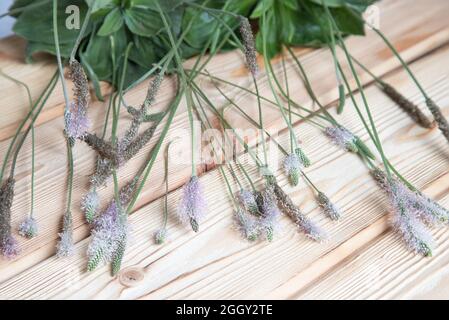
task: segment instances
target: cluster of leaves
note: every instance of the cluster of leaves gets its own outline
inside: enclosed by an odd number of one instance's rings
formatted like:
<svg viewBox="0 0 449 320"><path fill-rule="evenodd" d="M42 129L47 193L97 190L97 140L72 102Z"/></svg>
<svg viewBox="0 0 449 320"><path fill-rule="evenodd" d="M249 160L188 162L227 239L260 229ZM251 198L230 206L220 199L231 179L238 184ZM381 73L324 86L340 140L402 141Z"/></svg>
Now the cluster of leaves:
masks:
<svg viewBox="0 0 449 320"><path fill-rule="evenodd" d="M67 17L66 8L74 4L80 9L81 23L90 6L93 13L77 54L95 85L100 80L116 84L112 75L123 65L122 60L127 46L131 41L133 45L129 59L125 84L131 83L144 74L168 52L171 48L167 35L163 30L163 23L155 5L157 1L169 19L174 34L179 35L192 23L179 49L184 59L198 54L210 38L218 36L214 31L216 25L225 23L232 29L238 28L239 21L235 16L201 8L200 6L215 9L221 9L251 18L256 30L260 17L264 14L268 25L267 52L263 53L271 57L280 51L283 45L293 45L320 46L328 43L328 31L321 20L325 18L323 2L329 7L342 32L349 35L364 35L364 27L360 17L363 12L374 0L144 0L58 0L58 13L59 35L62 57L68 57L79 32L77 29L69 30L65 25ZM52 0L16 0L11 9L24 8L16 14L17 21L14 27L15 33L28 40L27 59L31 61L33 53L42 52L55 53L52 24ZM261 52L262 35L258 34L256 40L257 50ZM224 35L226 28L222 26L217 41ZM224 49L231 49L235 43L230 41Z"/></svg>

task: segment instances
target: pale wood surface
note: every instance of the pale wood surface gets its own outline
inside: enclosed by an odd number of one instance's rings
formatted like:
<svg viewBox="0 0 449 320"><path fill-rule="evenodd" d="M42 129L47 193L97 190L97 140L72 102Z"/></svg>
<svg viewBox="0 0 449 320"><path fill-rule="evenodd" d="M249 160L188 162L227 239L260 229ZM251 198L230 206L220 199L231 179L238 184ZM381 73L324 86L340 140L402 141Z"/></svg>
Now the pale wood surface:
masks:
<svg viewBox="0 0 449 320"><path fill-rule="evenodd" d="M36 212L40 225L40 236L32 240L21 240L22 255L14 261L0 261L0 298L123 298L127 299L184 298L449 298L447 288L447 229L434 230L439 246L433 259L423 259L408 253L388 228L386 214L388 209L384 197L371 180L364 165L353 155L343 152L332 146L317 128L301 121L296 122L295 129L313 163L306 173L344 210L345 217L340 223L332 223L318 210L308 187L302 182L298 188L290 188L280 169L277 175L296 203L331 235L330 242L318 244L303 238L286 218L282 218L282 229L273 243L250 244L243 241L232 227L232 208L219 172L212 168L201 177L206 186L209 203L209 215L197 235L178 224L174 216L180 187L190 175L190 165L171 166L169 240L164 246L152 245L152 232L161 224L163 167L162 155L158 159L136 210L131 217L134 239L125 256L124 269L117 278L111 278L107 266L92 273L85 272L85 249L89 241L87 227L77 207L81 196L86 190L88 175L93 169L93 153L80 143L76 148L75 207L74 217L77 254L69 260L59 260L54 257L55 245L65 201L66 157L62 135L62 94L56 90L37 128L37 195ZM417 60L411 66L433 98L449 114L448 82L449 26L446 17L449 12L449 2L442 0L423 1L385 0L380 3L381 28L398 48L407 61ZM418 127L371 83L370 76L362 75L363 81L387 155L403 174L426 193L448 207L449 153L447 143L436 130L424 130ZM415 102L423 105L421 96L378 37L369 30L366 38L350 38L347 42L353 54L380 75ZM15 38L0 41L0 66L5 73L11 74L30 85L35 98L56 68L46 57L31 66L23 63L23 44ZM307 70L318 96L324 104L332 106L337 96L332 62L327 50L297 51ZM9 93L0 97L0 155L4 154L16 125L29 107L23 89L0 78L1 91ZM240 53L232 52L216 56L206 69L214 75L245 86L250 83ZM13 214L13 226L17 225L26 215L29 207L30 147L28 143L21 154L17 171L18 182ZM266 128L272 132L282 131L279 140L287 147L287 132L278 110L265 104ZM311 105L293 64L288 58L289 85L295 100L305 105ZM340 121L364 139L369 139L349 102ZM256 116L257 107L253 98L227 86L223 86L226 92L242 105L249 114ZM130 164L120 170L121 181L127 181L146 157L155 139ZM182 128L188 129L186 110L183 103L170 130L169 140L179 136ZM165 79L156 108L163 108L173 96L172 79ZM105 104L97 101L92 103L90 114L97 132L101 127ZM142 101L145 91L145 83L126 95L126 102L134 105ZM225 101L205 78L200 81L210 97L220 106ZM236 128L252 128L232 109L226 115ZM270 98L268 84L263 74L258 78L262 93ZM186 157L185 144L181 141L175 144L175 155ZM112 193L109 188L103 192L105 202ZM257 173L251 165L250 169L255 178ZM279 58L275 62L279 72Z"/></svg>

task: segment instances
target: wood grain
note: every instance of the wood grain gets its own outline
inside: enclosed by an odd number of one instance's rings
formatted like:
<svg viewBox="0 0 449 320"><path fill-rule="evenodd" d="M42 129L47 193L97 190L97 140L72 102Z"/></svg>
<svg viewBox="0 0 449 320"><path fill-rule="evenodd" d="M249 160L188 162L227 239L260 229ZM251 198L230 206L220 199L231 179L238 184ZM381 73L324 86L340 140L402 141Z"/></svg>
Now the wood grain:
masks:
<svg viewBox="0 0 449 320"><path fill-rule="evenodd" d="M215 170L202 177L210 204L210 214L198 235L194 236L170 218L170 242L159 248L151 243L152 233L160 223L163 173L162 157L157 161L152 175L138 204L139 209L132 216L135 239L126 256L126 269L114 280L105 267L91 274L85 273L85 248L88 242L88 230L79 211L75 211L77 255L69 260L58 260L52 256L65 200L65 154L61 136L62 124L60 113L62 97L58 91L52 101L53 107L43 116L36 133L40 142L37 148L37 214L41 227L39 238L20 242L24 255L12 262L0 261L0 297L11 298L263 298L271 297L289 298L307 294L310 283L343 264L376 237L381 237L387 228L383 217L386 210L380 191L373 192L374 185L368 177L365 167L352 155L344 153L331 146L315 127L296 121L295 130L314 165L308 172L317 184L343 208L347 218L339 224L332 224L318 211L309 190L304 184L295 190L288 188L297 204L332 234L332 242L320 245L303 239L286 219L282 220L283 233L271 244L251 244L241 241L231 226L232 209L221 178ZM426 131L419 128L375 87L371 86L367 91L387 152L392 160L408 178L421 188L431 182L437 192L429 194L439 196L443 189L449 156L447 146L436 130ZM427 1L416 1L412 7L403 0L381 2L381 27L408 61L416 59L437 48L449 40L449 25L444 17L449 10L448 1L434 0L435 6L429 6ZM322 104L329 104L336 100L335 79L330 54L326 50L298 51ZM446 47L411 65L425 86L447 114L447 51ZM379 75L390 73L399 64L370 30L366 38L352 38L347 41L351 52ZM219 54L207 68L212 74L245 86L250 83L239 52ZM17 193L14 209L14 226L26 215L29 206L30 146L26 145L19 160ZM80 144L76 149L75 205L86 190L87 174L92 171L94 158L88 148ZM179 166L172 165L170 170L171 210L173 215L179 193L176 189L186 181L191 170L187 163ZM265 105L265 126L271 132L282 131L280 139L287 148L285 125L277 109ZM294 67L288 58L289 85L295 100L305 105L311 105ZM415 102L422 104L422 98L402 71L387 79ZM2 129L14 126L29 106L23 100L16 108L23 113L2 113L0 131L6 138L12 131ZM222 86L252 116L256 115L255 99L228 87ZM363 138L368 139L349 103L341 121ZM129 179L144 160L154 141L119 173L123 181ZM181 134L187 126L184 102L170 131L169 140ZM166 107L173 94L173 82L167 78L162 88L156 109ZM27 82L40 73L50 74L52 66L50 62L44 71L30 68L45 65L24 66L22 62L15 62L22 68L23 80ZM105 104L94 101L90 113L97 131L101 127ZM201 86L218 106L226 102L204 77ZM137 106L144 97L145 85L141 85L126 96L127 103ZM235 127L244 129L252 127L232 110L226 115ZM263 74L258 81L264 95L269 96L268 84ZM175 153L187 158L182 141ZM0 53L6 47L11 53L5 58L15 57L14 47L0 46ZM0 155L5 152L9 139L0 143ZM111 195L110 187L102 192L105 200ZM372 80L364 74L361 79L367 84ZM274 67L280 75L279 57ZM1 64L3 72L9 73L19 67L8 70ZM282 185L287 184L281 174Z"/></svg>
<svg viewBox="0 0 449 320"><path fill-rule="evenodd" d="M342 152L328 144L325 137L308 124L301 124L296 128L304 139L304 146L316 164L307 173L344 210L345 218L341 223L332 223L319 212L311 196L310 191L304 184L295 189L287 187L294 200L311 217L330 233L332 241L324 244L317 244L303 238L285 217L281 223L283 231L272 244L261 243L251 244L243 242L231 227L232 208L227 196L217 196L217 190L224 190L224 184L219 174L215 170L204 175L201 180L207 187L207 197L210 203L210 216L201 227L201 232L195 236L187 229L180 226L171 217L169 229L171 241L160 247L151 244L151 234L160 224L161 201L155 201L132 215L131 220L134 226L135 243L129 248L125 260L125 268L117 278L111 278L106 267L92 273L85 273L85 262L84 251L89 239L77 243L77 255L69 261L64 262L51 257L3 283L0 287L2 295L9 298L180 298L266 298L277 292L276 297L291 298L291 290L282 286L299 285L293 279L299 276L307 289L307 270L312 270L315 262L325 270L326 264L320 264L330 255L334 255L327 266L340 265L348 255L387 230L383 217L387 209L384 197L368 176L366 168L353 155ZM408 117L374 87L368 87L367 92L386 151L401 172L419 187L427 186L424 191L430 195L439 197L446 189L448 177L446 143L436 130L428 131L417 128ZM443 73L441 60L446 58L448 48L412 65L434 98L447 113L449 100L445 95L448 86L446 82L433 82L440 77L435 70ZM408 93L415 102L422 101L416 90L400 73L387 80ZM342 122L357 133L363 132L352 108L350 104L342 118ZM179 191L175 191L170 195L171 213L174 213ZM402 245L396 241L401 255L409 255ZM128 283L136 274L144 277L141 281ZM278 171L281 184L286 185L285 178ZM287 135L283 133L281 141L286 142ZM322 274L318 268L315 278ZM427 184L434 180L430 189ZM429 169L428 163L434 164Z"/></svg>

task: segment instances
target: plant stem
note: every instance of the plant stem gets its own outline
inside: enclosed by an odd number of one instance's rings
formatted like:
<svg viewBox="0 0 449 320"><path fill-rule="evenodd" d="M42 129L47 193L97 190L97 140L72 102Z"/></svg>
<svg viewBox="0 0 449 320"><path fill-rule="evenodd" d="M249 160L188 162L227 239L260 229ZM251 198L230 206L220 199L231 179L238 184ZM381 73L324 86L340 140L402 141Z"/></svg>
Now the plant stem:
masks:
<svg viewBox="0 0 449 320"><path fill-rule="evenodd" d="M61 59L60 47L59 42L58 24L57 23L58 19L57 10L58 4L58 0L53 0L53 32L55 44L56 56L58 65L58 69L60 74L61 81L65 102L65 112L67 113L69 110L69 103L70 105L69 99L68 92L64 78L64 71Z"/></svg>
<svg viewBox="0 0 449 320"><path fill-rule="evenodd" d="M364 92L363 87L359 78L356 72L350 56L343 39L341 34L336 23L327 6L328 5L324 5L328 19L331 23L330 22L331 33L331 37L334 37L334 33L333 28L334 28L340 43L342 47L348 62L352 73L356 81L358 89L361 95L368 117L370 123L372 128L375 145L379 152L381 156L387 174L390 179L391 175L386 156L385 156L377 130L375 125L374 120L369 108L366 96ZM361 115L360 111L358 115ZM369 130L368 126L367 128L368 132ZM345 82L348 84L346 79Z"/></svg>
<svg viewBox="0 0 449 320"><path fill-rule="evenodd" d="M88 9L79 34L73 47L70 56L70 62L72 62L75 58L76 53L79 46L87 28L89 22L93 7L95 6L97 0L93 0L92 4L88 6Z"/></svg>
<svg viewBox="0 0 449 320"><path fill-rule="evenodd" d="M35 172L35 129L34 125L31 125L31 143L32 147L31 148L32 152L31 161L31 200L30 217L33 217L34 209L34 198ZM31 113L33 110L33 103L30 89L25 83L10 76L4 73L0 69L0 75L19 85L23 86L26 89ZM3 180L0 176L0 182Z"/></svg>
<svg viewBox="0 0 449 320"><path fill-rule="evenodd" d="M17 138L26 122L31 117L30 123L17 144L12 160L10 172L10 176L13 177L15 172L15 169L19 153L25 141L35 122L46 103L49 97L53 91L57 83L58 79L58 73L56 72L44 92L35 104L32 111L29 111L27 117L23 120L16 133L15 137L11 143L9 149L12 148L16 138ZM3 165L6 166L6 160Z"/></svg>

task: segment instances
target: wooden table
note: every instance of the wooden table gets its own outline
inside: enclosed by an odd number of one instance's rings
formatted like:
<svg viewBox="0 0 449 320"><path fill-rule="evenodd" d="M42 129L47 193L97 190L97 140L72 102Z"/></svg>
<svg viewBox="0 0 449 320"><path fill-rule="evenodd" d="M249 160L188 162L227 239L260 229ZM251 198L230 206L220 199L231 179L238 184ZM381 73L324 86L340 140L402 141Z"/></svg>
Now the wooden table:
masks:
<svg viewBox="0 0 449 320"><path fill-rule="evenodd" d="M86 248L89 242L89 230L79 209L80 198L86 192L88 177L94 166L94 154L84 144L77 144L75 151L74 217L76 254L68 259L56 259L55 246L65 204L66 158L62 130L63 96L59 85L38 120L36 131L36 214L40 227L39 236L31 240L20 239L21 255L13 261L0 260L0 297L7 299L172 299L180 298L201 299L259 298L266 299L330 299L449 298L449 232L448 228L432 229L437 245L433 258L422 258L409 252L389 228L387 201L370 177L367 169L357 157L332 146L318 128L297 118L293 127L314 164L305 171L344 211L344 219L336 224L320 213L309 189L303 181L295 188L289 186L281 169L276 172L279 181L305 213L327 230L332 239L322 245L304 238L286 217L281 218L281 231L272 242L247 243L232 227L232 207L219 171L213 166L198 167L209 201L209 213L198 234L179 224L175 218L176 204L182 186L191 174L189 165L170 165L169 196L169 240L162 246L153 244L152 235L162 222L163 159L160 155L130 220L133 226L133 240L127 250L122 270L117 277L111 277L109 267L102 267L91 273L86 272ZM449 19L449 2L445 0L384 0L379 3L380 27L398 49L431 95L449 118ZM405 177L443 205L449 208L449 147L437 129L425 130L419 127L375 86L368 75L359 71L387 155ZM346 41L353 55L365 63L376 75L380 76L417 104L423 107L423 98L384 43L368 29L366 37L352 37ZM24 64L24 42L13 36L0 41L0 69L29 84L34 98L40 94L56 68L53 60L41 56L34 64ZM337 98L332 60L328 50L299 50L295 51L305 66L319 99L333 113ZM24 89L0 77L0 155L4 154L15 129L29 107ZM29 212L31 151L29 140L21 153L18 164L16 196L13 208L14 229ZM217 55L207 68L212 74L244 86L251 84L240 52L231 52ZM286 59L290 90L294 100L306 106L313 107L291 59ZM278 141L288 147L288 133L278 109L265 105L265 127L271 132L279 132ZM343 115L337 119L368 142L368 136L349 101ZM120 171L120 182L129 180L155 144L154 140ZM222 86L250 115L257 116L256 99L228 86ZM186 107L183 102L174 120L168 139L175 138L179 129L188 128ZM100 130L107 102L94 101L89 112L96 131ZM164 108L173 96L173 80L165 79L155 108ZM145 96L146 82L126 95L127 104L138 105ZM252 128L250 124L231 108L225 115L235 128ZM203 78L202 86L219 107L226 102L211 84ZM263 70L258 79L262 94L271 97L268 83ZM105 204L113 190L111 185L100 193ZM281 59L275 58L275 70L282 76ZM186 148L180 145L176 152L183 156ZM257 172L253 166L247 166L256 180ZM104 83L101 88L106 95L111 91Z"/></svg>

